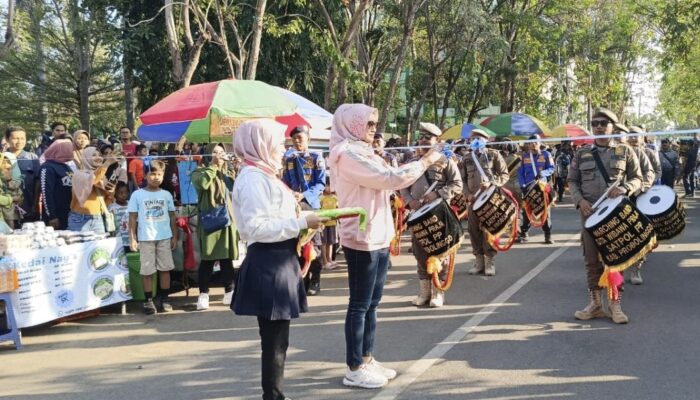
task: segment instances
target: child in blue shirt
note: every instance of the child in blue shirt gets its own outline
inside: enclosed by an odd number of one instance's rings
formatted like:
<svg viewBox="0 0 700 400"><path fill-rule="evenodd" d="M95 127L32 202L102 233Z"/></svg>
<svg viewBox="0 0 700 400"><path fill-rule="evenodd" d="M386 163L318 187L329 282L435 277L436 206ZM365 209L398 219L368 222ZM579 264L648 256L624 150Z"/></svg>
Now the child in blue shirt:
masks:
<svg viewBox="0 0 700 400"><path fill-rule="evenodd" d="M141 274L145 293L144 312L148 315L154 314L158 311L167 312L173 310L167 295L170 289L170 271L174 269L172 250L176 248L177 242L177 233L174 201L170 193L159 188L163 181L165 170L165 164L160 160L153 160L146 178L147 184L145 188L134 191L128 204L129 218L130 244L131 251L140 251ZM153 275L158 271L160 287L157 309L153 300L151 291Z"/></svg>

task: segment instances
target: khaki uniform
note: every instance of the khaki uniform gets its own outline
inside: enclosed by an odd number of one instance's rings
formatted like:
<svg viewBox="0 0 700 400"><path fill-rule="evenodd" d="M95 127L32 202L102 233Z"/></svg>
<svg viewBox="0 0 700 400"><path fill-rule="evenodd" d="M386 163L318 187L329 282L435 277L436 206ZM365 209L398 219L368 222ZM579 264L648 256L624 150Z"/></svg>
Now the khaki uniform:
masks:
<svg viewBox="0 0 700 400"><path fill-rule="evenodd" d="M661 171L661 164L658 153L656 150L649 148L645 146L644 151L648 158L650 162L655 175L654 182L660 180L662 172Z"/></svg>
<svg viewBox="0 0 700 400"><path fill-rule="evenodd" d="M472 151L468 152L459 165L459 170L464 181L463 192L466 196L474 196L479 189L482 181L490 181L497 186L503 186L508 182L509 178L507 165L505 161L498 151L487 148L485 152L480 153L477 158L484 172L488 176L482 177L472 157ZM479 225L479 221L470 205L468 221L468 228L473 254L476 256L494 257L497 251L491 247L481 229Z"/></svg>
<svg viewBox="0 0 700 400"><path fill-rule="evenodd" d="M504 160L508 168L509 178L507 182L504 187L512 192L519 204L522 202L522 194L518 178L518 170L521 164L522 158L517 154L509 154L504 156Z"/></svg>
<svg viewBox="0 0 700 400"><path fill-rule="evenodd" d="M608 147L592 145L586 146L578 150L571 163L567 179L574 204L578 205L580 201L585 199L593 205L606 191L608 186L598 168L591 150L596 147L602 162L611 180L621 178L620 187L626 190L628 195L635 193L642 188L642 175L639 165L639 161L634 151L627 145L611 142ZM590 290L599 290L598 281L604 270L603 264L599 259L599 254L593 238L583 227L587 217L581 216L583 250L584 248L584 262L586 267L588 286Z"/></svg>
<svg viewBox="0 0 700 400"><path fill-rule="evenodd" d="M638 195L647 191L654 184L655 180L655 172L651 163L643 148L639 147L631 147L637 157L639 161L640 170L642 175L642 188L634 195Z"/></svg>
<svg viewBox="0 0 700 400"><path fill-rule="evenodd" d="M433 182L437 182L434 191L449 204L450 200L457 194L461 193L463 184L457 165L454 160L449 159L447 163L442 163L434 164L428 168L424 174L411 186L400 191L402 198L407 206L412 200L420 200L426 193ZM417 268L419 279L430 279L426 269L426 263L428 256L412 234L412 250L418 264ZM440 274L440 279L446 280L447 268L443 268Z"/></svg>

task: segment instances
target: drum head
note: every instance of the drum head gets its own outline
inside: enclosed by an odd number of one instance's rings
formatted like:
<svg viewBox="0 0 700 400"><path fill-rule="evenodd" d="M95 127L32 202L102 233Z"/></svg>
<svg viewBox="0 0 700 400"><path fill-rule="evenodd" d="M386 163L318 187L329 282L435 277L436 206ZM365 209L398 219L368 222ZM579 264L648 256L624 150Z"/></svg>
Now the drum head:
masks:
<svg viewBox="0 0 700 400"><path fill-rule="evenodd" d="M592 215L588 217L585 223L585 228L590 228L597 225L598 223L602 221L615 210L617 206L621 203L624 198L623 196L619 196L612 199L608 198L601 203Z"/></svg>
<svg viewBox="0 0 700 400"><path fill-rule="evenodd" d="M411 214L407 221L410 222L420 217L428 212L432 209L437 206L442 202L442 198L438 198L436 199L430 203L426 204Z"/></svg>
<svg viewBox="0 0 700 400"><path fill-rule="evenodd" d="M663 185L654 185L647 192L639 196L636 201L636 205L642 214L649 216L653 216L661 214L667 211L673 207L676 200L676 193L670 187Z"/></svg>
<svg viewBox="0 0 700 400"><path fill-rule="evenodd" d="M496 189L496 185L491 185L488 189L480 193L480 195L476 198L473 209L474 208L476 210L480 209L491 197L493 193Z"/></svg>

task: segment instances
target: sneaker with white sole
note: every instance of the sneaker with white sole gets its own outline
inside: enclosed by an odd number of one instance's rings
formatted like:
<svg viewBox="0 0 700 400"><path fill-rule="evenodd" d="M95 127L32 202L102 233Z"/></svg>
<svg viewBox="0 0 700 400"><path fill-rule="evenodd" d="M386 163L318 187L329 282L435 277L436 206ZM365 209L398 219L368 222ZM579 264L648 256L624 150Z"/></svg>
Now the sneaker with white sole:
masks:
<svg viewBox="0 0 700 400"><path fill-rule="evenodd" d="M368 363L366 365L371 371L377 374L384 376L388 380L394 379L397 375L397 371L386 367L375 359L374 358Z"/></svg>
<svg viewBox="0 0 700 400"><path fill-rule="evenodd" d="M205 310L209 308L209 297L208 293L200 293L197 302L197 310Z"/></svg>
<svg viewBox="0 0 700 400"><path fill-rule="evenodd" d="M352 371L348 366L343 382L344 386L357 387L371 389L380 388L384 386L388 383L388 379L382 375L374 372L366 364L362 364L356 371Z"/></svg>
<svg viewBox="0 0 700 400"><path fill-rule="evenodd" d="M233 291L229 291L231 292L226 292L223 297L222 303L224 304L222 305L231 305L232 301L233 293Z"/></svg>

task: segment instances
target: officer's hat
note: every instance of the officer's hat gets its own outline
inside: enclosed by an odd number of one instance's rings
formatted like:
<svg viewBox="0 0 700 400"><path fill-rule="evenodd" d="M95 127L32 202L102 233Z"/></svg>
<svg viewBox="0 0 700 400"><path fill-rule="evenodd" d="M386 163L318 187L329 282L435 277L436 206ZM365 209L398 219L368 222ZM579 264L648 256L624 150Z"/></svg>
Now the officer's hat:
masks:
<svg viewBox="0 0 700 400"><path fill-rule="evenodd" d="M419 125L419 131L428 133L436 137L441 137L442 135L442 131L439 127L434 124L425 122L420 122Z"/></svg>
<svg viewBox="0 0 700 400"><path fill-rule="evenodd" d="M308 137L309 133L309 127L306 125L300 125L293 128L290 133L290 137L294 137L295 135L301 133L305 133Z"/></svg>
<svg viewBox="0 0 700 400"><path fill-rule="evenodd" d="M470 134L470 137L479 136L483 137L485 139L490 139L490 135L485 131L481 129L477 128L476 128L472 130Z"/></svg>
<svg viewBox="0 0 700 400"><path fill-rule="evenodd" d="M597 108L594 112L592 116L592 118L601 117L607 118L609 120L614 124L619 122L619 120L616 114L610 110L606 108Z"/></svg>
<svg viewBox="0 0 700 400"><path fill-rule="evenodd" d="M642 133L646 132L640 127L635 125L630 127L629 132L634 133Z"/></svg>
<svg viewBox="0 0 700 400"><path fill-rule="evenodd" d="M623 124L619 123L615 123L614 126L614 128L621 131L622 132L629 133L630 130Z"/></svg>

